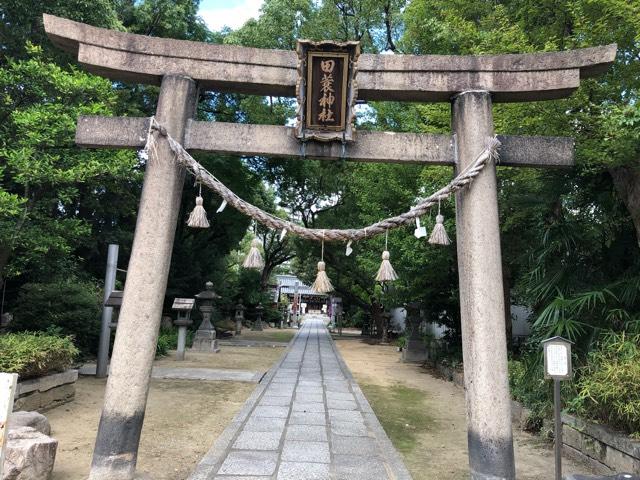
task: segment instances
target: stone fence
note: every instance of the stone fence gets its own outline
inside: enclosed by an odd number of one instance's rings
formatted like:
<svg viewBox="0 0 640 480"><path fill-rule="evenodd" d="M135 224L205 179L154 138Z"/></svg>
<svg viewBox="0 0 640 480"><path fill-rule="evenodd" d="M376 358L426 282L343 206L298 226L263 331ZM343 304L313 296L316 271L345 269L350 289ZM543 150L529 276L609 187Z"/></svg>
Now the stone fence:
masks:
<svg viewBox="0 0 640 480"><path fill-rule="evenodd" d="M617 473L622 472L640 474L640 441L635 440L604 425L598 425L568 414L562 414L563 428L563 445L565 453L585 460L597 467L605 467Z"/></svg>

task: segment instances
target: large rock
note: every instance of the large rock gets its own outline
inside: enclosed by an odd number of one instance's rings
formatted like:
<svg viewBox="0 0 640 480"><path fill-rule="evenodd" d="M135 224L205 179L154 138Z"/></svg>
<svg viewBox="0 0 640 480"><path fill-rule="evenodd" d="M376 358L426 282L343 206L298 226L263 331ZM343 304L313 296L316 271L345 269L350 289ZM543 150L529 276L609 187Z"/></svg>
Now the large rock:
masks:
<svg viewBox="0 0 640 480"><path fill-rule="evenodd" d="M48 480L53 470L58 441L41 433L32 427L20 427L9 431L2 480Z"/></svg>
<svg viewBox="0 0 640 480"><path fill-rule="evenodd" d="M51 429L48 419L43 415L34 411L19 411L11 413L9 420L9 428L13 430L22 427L31 427L45 435L50 435Z"/></svg>

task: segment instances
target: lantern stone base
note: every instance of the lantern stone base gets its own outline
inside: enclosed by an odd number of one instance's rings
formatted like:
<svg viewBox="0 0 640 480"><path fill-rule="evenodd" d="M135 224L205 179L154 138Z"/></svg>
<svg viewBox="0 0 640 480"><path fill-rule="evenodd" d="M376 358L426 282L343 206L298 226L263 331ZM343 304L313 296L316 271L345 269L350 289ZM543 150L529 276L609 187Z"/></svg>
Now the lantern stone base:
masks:
<svg viewBox="0 0 640 480"><path fill-rule="evenodd" d="M192 350L201 352L205 352L216 353L220 351L216 337L215 331L201 331L197 331L193 341Z"/></svg>
<svg viewBox="0 0 640 480"><path fill-rule="evenodd" d="M407 363L424 363L428 358L427 350L424 342L420 339L409 339L407 342L405 347L402 351L402 362Z"/></svg>

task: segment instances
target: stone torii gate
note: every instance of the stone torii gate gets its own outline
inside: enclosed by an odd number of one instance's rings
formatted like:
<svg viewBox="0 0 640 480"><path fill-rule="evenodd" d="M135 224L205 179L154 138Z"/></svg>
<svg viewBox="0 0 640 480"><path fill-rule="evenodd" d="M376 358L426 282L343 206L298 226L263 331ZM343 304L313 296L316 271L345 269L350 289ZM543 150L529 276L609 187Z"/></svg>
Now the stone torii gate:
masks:
<svg viewBox="0 0 640 480"><path fill-rule="evenodd" d="M492 103L552 100L569 96L579 85L580 79L603 73L614 60L616 45L561 52L517 55L468 56L361 55L358 64L358 98L362 100L434 102L451 102L453 135L358 132L356 141L344 147L338 143L309 143L305 156L320 159L337 159L343 157L355 161L450 165L462 171L484 148L487 138L493 136ZM292 127L192 121L198 88L223 92L295 97L298 58L295 52L249 48L147 37L102 29L45 14L44 27L53 43L74 54L88 71L119 81L161 85L156 117L174 139L187 148L228 154L299 157L299 142ZM93 456L90 480L128 480L134 477L138 449L185 173L176 165L168 145L162 141L147 162L134 239L107 388ZM474 182L473 186L458 193L456 218L470 473L473 480L515 479L504 319L504 306L495 165L487 165ZM557 167L573 165L573 140L568 138L499 136L501 165ZM149 126L149 118L81 117L78 122L76 144L88 147L143 148Z"/></svg>

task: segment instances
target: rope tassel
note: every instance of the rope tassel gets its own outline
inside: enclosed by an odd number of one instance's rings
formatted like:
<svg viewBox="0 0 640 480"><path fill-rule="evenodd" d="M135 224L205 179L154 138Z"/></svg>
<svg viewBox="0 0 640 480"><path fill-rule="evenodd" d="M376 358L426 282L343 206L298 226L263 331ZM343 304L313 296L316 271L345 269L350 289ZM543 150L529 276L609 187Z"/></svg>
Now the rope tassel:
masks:
<svg viewBox="0 0 640 480"><path fill-rule="evenodd" d="M387 230L385 241L385 249L382 255L382 262L380 267L377 273L375 280L379 282L394 281L399 278L390 262L390 254L388 250L388 232Z"/></svg>
<svg viewBox="0 0 640 480"><path fill-rule="evenodd" d="M210 224L208 220L206 211L203 206L203 198L201 195L201 185L199 194L196 198L196 204L188 219L187 224L189 227L196 228L209 228Z"/></svg>
<svg viewBox="0 0 640 480"><path fill-rule="evenodd" d="M447 246L451 243L446 231L444 224L444 216L440 212L440 202L439 200L438 209L438 213L436 217L436 223L433 230L428 242L434 245L443 245Z"/></svg>
<svg viewBox="0 0 640 480"><path fill-rule="evenodd" d="M317 266L318 268L318 272L315 280L311 287L314 292L319 293L327 293L335 290L325 270L326 269L326 265L324 261L320 261Z"/></svg>
<svg viewBox="0 0 640 480"><path fill-rule="evenodd" d="M251 243L251 247L245 260L242 267L250 269L256 269L260 270L264 268L264 261L260 252L259 247L261 246L261 242L256 238L254 238Z"/></svg>
<svg viewBox="0 0 640 480"><path fill-rule="evenodd" d="M335 290L326 272L326 265L324 261L324 231L323 233L321 252L321 261L317 263L318 272L315 280L311 287L314 292L323 294Z"/></svg>

